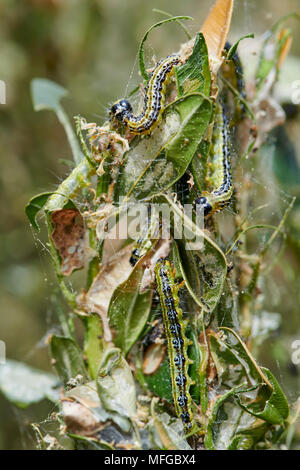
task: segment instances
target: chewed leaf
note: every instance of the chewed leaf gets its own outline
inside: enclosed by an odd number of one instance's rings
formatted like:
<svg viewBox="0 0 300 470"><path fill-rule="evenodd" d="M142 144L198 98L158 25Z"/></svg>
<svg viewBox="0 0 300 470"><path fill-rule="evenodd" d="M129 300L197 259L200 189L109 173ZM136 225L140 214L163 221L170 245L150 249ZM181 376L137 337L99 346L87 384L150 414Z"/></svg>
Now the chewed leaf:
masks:
<svg viewBox="0 0 300 470"><path fill-rule="evenodd" d="M7 360L5 364L0 365L0 392L11 402L22 408L41 401L46 398L54 402L56 402L59 398L59 380L55 375L33 368L23 363L12 360Z"/></svg>
<svg viewBox="0 0 300 470"><path fill-rule="evenodd" d="M210 91L211 81L207 48L203 34L197 33L195 41L193 51L186 63L179 67L175 68L176 77L177 79L179 96L194 92L200 92L209 97Z"/></svg>
<svg viewBox="0 0 300 470"><path fill-rule="evenodd" d="M272 385L273 389L269 397L265 402L261 410L258 411L257 404L249 405L243 404L241 400L239 401L241 406L247 411L257 417L270 423L275 424L279 424L283 422L288 417L289 413L289 406L286 398L282 390L277 381L271 372L266 368L261 368L263 372L267 377L269 381Z"/></svg>
<svg viewBox="0 0 300 470"><path fill-rule="evenodd" d="M91 410L79 403L72 401L69 399L61 402L62 413L67 430L69 433L85 435L86 434L91 435L95 434L101 427L101 422L99 422L93 414Z"/></svg>
<svg viewBox="0 0 300 470"><path fill-rule="evenodd" d="M69 430L73 432L80 432L89 431L91 430L86 428L92 425L94 429L102 423L105 423L110 417L109 413L104 408L102 405L98 395L96 381L92 381L75 387L65 393L65 399L63 399L63 413L66 424ZM68 401L74 405L64 406Z"/></svg>
<svg viewBox="0 0 300 470"><path fill-rule="evenodd" d="M139 288L143 275L144 269L142 264L138 263L133 271L127 280L117 287L112 296L109 307L108 314L110 324L114 329L116 333L114 340L115 345L121 348L125 356L127 354L136 341L143 329L145 325L150 311L152 295L151 289L141 294L139 292Z"/></svg>
<svg viewBox="0 0 300 470"><path fill-rule="evenodd" d="M111 298L116 288L121 284L127 280L132 270L132 267L129 262L132 248L131 246L127 246L124 250L117 252L115 256L106 263L102 265L100 270L87 293L83 293L77 298L78 308L88 313L96 313L101 316L104 333L104 338L107 342L111 340L111 334L108 322L107 314Z"/></svg>
<svg viewBox="0 0 300 470"><path fill-rule="evenodd" d="M58 210L51 213L51 222L53 229L51 236L55 247L59 254L61 259L60 267L61 273L65 276L69 276L75 269L81 269L84 265L84 254L85 242L84 238L85 232L83 217L77 209L61 209L63 210Z"/></svg>
<svg viewBox="0 0 300 470"><path fill-rule="evenodd" d="M31 91L33 104L35 111L39 111L44 109L48 109L52 110L57 111L60 105L60 100L68 94L67 90L61 86L47 79L41 78L37 78L31 81Z"/></svg>
<svg viewBox="0 0 300 470"><path fill-rule="evenodd" d="M231 21L233 6L233 0L217 0L215 4L211 10L202 27L201 30L205 38L208 50L210 64L213 71L215 74L221 64L221 57L227 37Z"/></svg>
<svg viewBox="0 0 300 470"><path fill-rule="evenodd" d="M174 418L172 418L166 413L156 413L152 404L152 410L153 424L155 428L157 436L154 445L160 449L177 450L191 450L191 448L185 439L182 438L183 429L182 428L182 424L179 419L174 420Z"/></svg>
<svg viewBox="0 0 300 470"><path fill-rule="evenodd" d="M230 340L227 343L227 345L236 358L242 365L245 369L249 380L252 384L256 384L260 382L265 383L272 391L273 387L272 383L268 379L267 375L263 373L262 369L257 363L253 356L249 350L246 345L239 336L233 329L225 327L220 327L220 329L233 335L237 342L234 342Z"/></svg>
<svg viewBox="0 0 300 470"><path fill-rule="evenodd" d="M120 174L115 196L117 202L123 197L137 199L151 197L171 187L185 172L209 123L211 112L211 102L203 95L195 93L187 96L171 104L165 111L162 122L153 132L150 138L140 140L137 144L132 146L126 156L126 161L124 169Z"/></svg>
<svg viewBox="0 0 300 470"><path fill-rule="evenodd" d="M216 425L219 425L221 423L220 416L217 415L220 409L228 399L230 399L237 391L241 387L236 387L226 392L220 397L216 399L210 412L209 419L207 425L206 433L204 441L205 448L211 450L215 450L215 443ZM224 415L223 420L227 419L227 415Z"/></svg>
<svg viewBox="0 0 300 470"><path fill-rule="evenodd" d="M131 370L127 362L121 355L120 350L116 348L108 351L100 367L97 382L97 390L101 401L105 409L112 415L112 419L126 432L128 432L130 428L130 419L133 419L136 415L136 396L135 385Z"/></svg>
<svg viewBox="0 0 300 470"><path fill-rule="evenodd" d="M262 420L258 419L253 420L251 415L244 413L242 417L243 424L237 427L234 437L226 448L228 450L244 450L253 448L254 445L261 440L266 432L267 428L267 423ZM239 423L233 423L234 425ZM226 426L226 423L223 424Z"/></svg>
<svg viewBox="0 0 300 470"><path fill-rule="evenodd" d="M243 395L239 393L235 395L239 404L244 410L258 418L273 424L281 424L288 416L289 412L289 408L287 400L277 381L273 375L268 369L258 366L251 354L236 333L234 334L232 329L226 328L221 328L230 332L240 341L234 346L224 342L215 336L210 335L210 348L218 374L219 381L226 372L227 375L229 366L232 372L234 366L240 363L244 370L243 374L254 386L257 391L256 396L249 404L249 396L247 397L248 402L244 401Z"/></svg>

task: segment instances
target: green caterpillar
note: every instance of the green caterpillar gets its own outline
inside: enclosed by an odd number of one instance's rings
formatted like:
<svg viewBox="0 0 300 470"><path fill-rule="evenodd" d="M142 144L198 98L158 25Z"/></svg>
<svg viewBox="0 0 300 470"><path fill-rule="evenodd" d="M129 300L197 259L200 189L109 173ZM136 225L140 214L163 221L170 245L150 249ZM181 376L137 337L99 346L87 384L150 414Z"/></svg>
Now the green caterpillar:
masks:
<svg viewBox="0 0 300 470"><path fill-rule="evenodd" d="M162 309L164 327L167 340L168 353L174 403L176 414L182 420L185 432L191 432L197 428L194 418L192 400L189 390L192 383L188 373L189 366L192 362L187 355L187 348L191 342L185 337L186 323L182 317L182 311L179 305L178 291L180 287L175 283L174 274L174 270L169 261L165 260L159 260L155 267L156 281Z"/></svg>
<svg viewBox="0 0 300 470"><path fill-rule="evenodd" d="M215 119L212 140L212 146L213 152L211 166L211 174L209 179L213 188L216 188L209 192L204 190L194 202L195 209L203 212L204 216L207 216L222 209L229 204L233 193L233 188L232 184L230 158L228 121L225 110L224 105L216 104Z"/></svg>
<svg viewBox="0 0 300 470"><path fill-rule="evenodd" d="M165 88L173 72L175 65L180 64L180 57L177 55L171 55L157 63L155 68L149 79L145 92L144 104L142 113L136 117L132 111L132 107L128 100L122 99L113 104L110 111L111 118L116 118L121 122L126 125L130 132L134 134L139 134L143 135L151 133L158 123L161 117L163 110L163 106L165 98Z"/></svg>

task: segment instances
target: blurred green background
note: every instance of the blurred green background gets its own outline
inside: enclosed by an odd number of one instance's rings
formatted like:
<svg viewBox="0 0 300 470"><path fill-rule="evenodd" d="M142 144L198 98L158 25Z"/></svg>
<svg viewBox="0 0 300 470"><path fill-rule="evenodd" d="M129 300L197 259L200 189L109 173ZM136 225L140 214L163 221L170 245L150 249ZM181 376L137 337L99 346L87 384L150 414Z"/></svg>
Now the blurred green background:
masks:
<svg viewBox="0 0 300 470"><path fill-rule="evenodd" d="M51 370L45 337L57 327L55 291L56 284L46 247L44 233L37 235L30 228L24 212L24 206L31 197L41 192L53 190L70 169L61 161L72 157L63 129L52 112L34 113L30 97L30 80L35 77L44 77L55 81L69 90L69 98L64 100L64 105L70 117L80 113L89 121L101 123L106 119L108 105L115 99L124 95L127 85L131 90L138 81L136 55L140 39L149 26L163 17L151 11L154 7L178 15L191 15L195 22L187 22L192 34L198 30L212 5L213 0L84 0L0 0L0 79L6 82L6 105L0 105L0 188L1 192L0 225L1 298L0 339L6 342L7 356L46 370ZM283 385L291 402L299 395L299 369L290 362L290 339L300 339L298 264L282 288L288 302L280 301L276 310L283 315L285 325L274 337L267 340L262 352L263 364L270 367ZM242 35L253 32L258 37L282 15L299 10L299 0L276 2L269 0L236 0L229 40L233 41ZM25 410L18 410L0 396L0 449L34 448L34 441L28 427L28 421L44 419L54 406L45 402ZM153 31L148 44L148 56L163 57L176 50L185 39L184 33L174 23ZM283 74L286 81L282 88L284 96L294 80L300 80L299 54L300 50L300 27L293 22L294 39L290 56L299 58L287 61ZM298 147L291 149L300 161L299 119L294 109L285 131ZM295 240L295 249L289 252L291 266L296 265L300 249ZM293 222L300 225L300 213L296 206ZM240 49L247 57L249 44L248 40Z"/></svg>

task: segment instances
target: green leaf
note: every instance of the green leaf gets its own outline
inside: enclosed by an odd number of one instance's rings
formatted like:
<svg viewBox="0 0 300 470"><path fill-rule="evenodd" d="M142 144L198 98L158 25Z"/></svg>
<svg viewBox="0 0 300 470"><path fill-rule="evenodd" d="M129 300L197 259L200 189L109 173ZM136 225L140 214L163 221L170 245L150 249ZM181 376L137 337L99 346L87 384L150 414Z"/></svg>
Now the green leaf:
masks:
<svg viewBox="0 0 300 470"><path fill-rule="evenodd" d="M119 349L115 348L106 352L105 356L100 366L97 381L97 389L100 400L104 407L111 414L113 421L125 432L129 432L131 425L130 420L136 417L136 395L135 384L130 367L121 354Z"/></svg>
<svg viewBox="0 0 300 470"><path fill-rule="evenodd" d="M36 231L40 231L40 228L36 220L37 215L44 207L47 211L47 207L46 205L48 201L51 202L51 211L63 209L77 209L73 201L62 195L57 192L45 192L47 193L42 193L34 197L29 201L25 207L25 212L30 222Z"/></svg>
<svg viewBox="0 0 300 470"><path fill-rule="evenodd" d="M62 381L66 384L71 378L75 378L77 375L81 375L85 379L87 376L81 350L75 341L69 338L60 336L54 336L51 338L50 347L51 355L54 360L54 365L57 372Z"/></svg>
<svg viewBox="0 0 300 470"><path fill-rule="evenodd" d="M51 195L53 195L53 192L47 192L34 197L29 201L25 208L25 212L30 222L34 228L35 230L40 231L39 225L37 223L36 219L37 215L42 208L44 207Z"/></svg>
<svg viewBox="0 0 300 470"><path fill-rule="evenodd" d="M239 336L233 329L225 327L220 327L221 330L228 331L234 338L230 336L226 339L226 344L227 346L238 361L243 367L247 375L249 382L253 385L264 383L272 390L272 385L267 376L263 372L261 367L259 367L253 356L250 352L245 344Z"/></svg>
<svg viewBox="0 0 300 470"><path fill-rule="evenodd" d="M41 401L46 398L54 402L59 401L59 379L54 375L31 367L23 363L12 360L7 360L5 364L0 365L0 392L11 402L20 407L24 408L30 405Z"/></svg>
<svg viewBox="0 0 300 470"><path fill-rule="evenodd" d="M191 165L192 174L196 185L200 193L206 186L205 178L207 173L207 163L210 147L210 143L206 140L202 140L199 145L192 160Z"/></svg>
<svg viewBox="0 0 300 470"><path fill-rule="evenodd" d="M92 379L96 379L100 362L105 348L103 337L103 332L100 316L96 314L92 314L83 320L86 326L84 347L84 353L87 359L90 374Z"/></svg>
<svg viewBox="0 0 300 470"><path fill-rule="evenodd" d="M188 39L189 40L193 39L188 30L185 26L181 21L177 20L176 22L182 29L185 33ZM172 19L173 15L169 13L159 9L154 8L152 11L156 13L159 13Z"/></svg>
<svg viewBox="0 0 300 470"><path fill-rule="evenodd" d="M224 376L229 370L230 366L240 363L244 370L244 374L251 383L256 387L260 387L257 393L255 400L249 404L245 404L240 397L236 395L240 406L246 411L259 418L273 424L280 424L288 417L289 411L289 406L286 398L273 374L267 369L263 367L259 367L251 354L243 342L233 330L223 327L224 331L230 331L238 341L237 343L231 342L226 344L220 339L210 335L210 349L218 374L219 379L224 383ZM233 377L233 370L231 366L230 375Z"/></svg>
<svg viewBox="0 0 300 470"><path fill-rule="evenodd" d="M169 363L167 355L166 355L163 361L157 370L153 374L145 375L140 371L139 373L142 377L142 382L147 384L147 388L153 392L154 394L170 403L173 403L173 397L172 392L170 372Z"/></svg>
<svg viewBox="0 0 300 470"><path fill-rule="evenodd" d="M185 96L185 97L171 104L164 113L162 122L157 127L149 138L139 140L127 153L123 171L119 174L114 201L118 202L123 197L134 199L148 198L168 189L183 175L192 159L210 120L212 108L211 102L205 97L199 93Z"/></svg>
<svg viewBox="0 0 300 470"><path fill-rule="evenodd" d="M139 47L139 53L138 51L139 61L140 71L143 78L147 81L149 77L147 72L146 69L144 61L144 44L147 39L149 34L153 29L158 27L166 23L173 22L178 22L178 20L191 20L194 18L187 16L176 16L161 21L153 25L148 29L143 38Z"/></svg>
<svg viewBox="0 0 300 470"><path fill-rule="evenodd" d="M231 60L235 53L236 53L239 43L244 39L250 38L254 38L254 33L251 33L241 37L240 39L235 42L233 46L232 46L228 52L226 59L227 60Z"/></svg>
<svg viewBox="0 0 300 470"><path fill-rule="evenodd" d="M139 292L139 288L144 272L143 264L139 262L134 269L127 280L117 287L112 296L108 312L109 322L116 332L114 339L114 344L122 349L125 356L127 355L141 333L147 321L151 307L152 291L149 290L141 294Z"/></svg>
<svg viewBox="0 0 300 470"><path fill-rule="evenodd" d="M47 79L39 78L34 78L31 83L31 93L33 105L35 111L46 110L52 110L56 113L59 120L64 128L72 151L74 162L78 165L82 159L82 153L75 133L71 125L68 117L60 103L63 97L64 97L68 94L67 90L54 82Z"/></svg>
<svg viewBox="0 0 300 470"><path fill-rule="evenodd" d="M255 405L244 405L239 399L239 402L243 409L257 417L268 422L272 424L281 424L288 417L289 413L289 406L286 398L281 388L273 374L266 368L262 367L262 371L267 377L273 388L272 392L270 396L266 401L261 412L255 409Z"/></svg>
<svg viewBox="0 0 300 470"><path fill-rule="evenodd" d="M258 441L262 439L265 434L267 430L267 424L261 420L257 419L249 424L247 422L238 428L238 430L228 446L227 445L227 450L242 450L251 449Z"/></svg>
<svg viewBox="0 0 300 470"><path fill-rule="evenodd" d="M179 67L174 68L177 81L178 91L179 96L195 92L200 92L209 97L211 85L211 80L207 47L202 33L197 33L194 44L193 51L186 63Z"/></svg>
<svg viewBox="0 0 300 470"><path fill-rule="evenodd" d="M188 347L188 357L193 361L189 368L189 375L193 383L190 388L190 393L193 400L198 404L200 403L201 388L203 384L201 380L201 376L199 370L201 366L201 362L203 359L203 354L196 335L192 328L188 328L187 331L187 337L191 340L192 344ZM203 413L206 411L202 409Z"/></svg>

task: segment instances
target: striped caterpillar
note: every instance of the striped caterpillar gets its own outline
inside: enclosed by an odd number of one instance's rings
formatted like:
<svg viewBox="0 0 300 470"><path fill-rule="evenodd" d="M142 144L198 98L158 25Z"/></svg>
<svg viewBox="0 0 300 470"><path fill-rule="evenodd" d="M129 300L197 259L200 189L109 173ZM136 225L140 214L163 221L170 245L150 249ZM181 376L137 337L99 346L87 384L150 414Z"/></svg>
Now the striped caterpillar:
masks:
<svg viewBox="0 0 300 470"><path fill-rule="evenodd" d="M139 259L143 257L147 252L151 250L157 241L159 237L160 227L158 215L149 205L148 210L148 216L144 227L139 237L135 243L133 250L130 257L129 261L132 266L135 266Z"/></svg>
<svg viewBox="0 0 300 470"><path fill-rule="evenodd" d="M234 68L234 72L235 76L231 78L235 78L235 84L236 88L240 95L244 100L247 98L246 96L243 67L241 60L237 52L236 52L232 55L231 60ZM231 48L231 44L227 41L223 49L228 52L229 52ZM242 102L240 104L242 112L245 112L245 108ZM229 75L228 79L229 77L230 79L230 71L227 72L229 73L225 73L224 74L225 70L223 70L223 74L224 76Z"/></svg>
<svg viewBox="0 0 300 470"><path fill-rule="evenodd" d="M216 109L214 126L212 140L213 138L212 147L213 151L210 180L212 185L215 189L210 192L205 191L195 200L194 205L197 210L201 210L205 216L209 215L224 208L225 206L229 204L233 193L230 162L229 139L228 119L227 118L224 106L217 104Z"/></svg>
<svg viewBox="0 0 300 470"><path fill-rule="evenodd" d="M188 369L192 361L188 359L187 350L190 342L185 335L186 323L182 318L182 311L179 305L179 301L178 294L179 286L175 284L174 271L169 261L161 259L157 263L155 267L156 281L162 309L164 327L167 340L167 344L173 397L176 414L182 420L185 432L191 432L196 426L193 416L192 401L189 390L191 384L191 380L188 374Z"/></svg>
<svg viewBox="0 0 300 470"><path fill-rule="evenodd" d="M180 57L176 55L171 55L166 58L158 62L154 70L150 76L148 83L145 90L145 95L143 109L142 113L137 116L133 114L131 105L128 100L122 99L113 104L110 111L110 115L111 119L116 118L128 128L131 133L136 134L149 134L157 125L162 115L165 96L165 89L175 66L180 63Z"/></svg>

